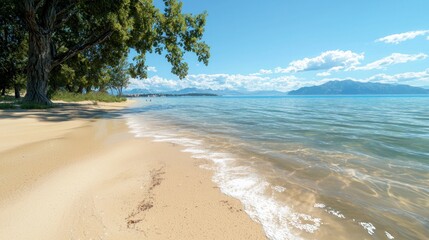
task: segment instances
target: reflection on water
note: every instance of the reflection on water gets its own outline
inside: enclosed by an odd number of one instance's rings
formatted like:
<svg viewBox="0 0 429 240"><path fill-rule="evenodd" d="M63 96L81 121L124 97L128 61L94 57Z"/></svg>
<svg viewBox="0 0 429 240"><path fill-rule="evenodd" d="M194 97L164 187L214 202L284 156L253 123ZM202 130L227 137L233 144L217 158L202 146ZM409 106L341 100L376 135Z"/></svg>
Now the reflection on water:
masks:
<svg viewBox="0 0 429 240"><path fill-rule="evenodd" d="M429 97L395 97L321 97L307 98L303 97L263 98L254 97L240 98L217 97L213 98L155 98L149 106L144 102L128 119L129 126L136 135L142 137L153 137L157 141L168 141L180 144L196 158L204 158L214 161L214 180L225 193L241 200L250 216L262 224L268 237L272 239L332 239L332 235L339 239L425 239L429 231Z"/></svg>

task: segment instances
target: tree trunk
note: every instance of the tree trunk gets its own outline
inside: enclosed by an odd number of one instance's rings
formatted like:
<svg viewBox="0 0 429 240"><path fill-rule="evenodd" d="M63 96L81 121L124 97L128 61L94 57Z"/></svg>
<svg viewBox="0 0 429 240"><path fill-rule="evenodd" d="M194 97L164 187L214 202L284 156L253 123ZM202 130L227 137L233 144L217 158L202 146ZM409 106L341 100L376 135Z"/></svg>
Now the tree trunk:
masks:
<svg viewBox="0 0 429 240"><path fill-rule="evenodd" d="M20 87L16 85L14 86L15 98L18 99L21 97L20 92Z"/></svg>
<svg viewBox="0 0 429 240"><path fill-rule="evenodd" d="M29 41L29 53L27 73L27 92L25 96L24 101L28 102L32 102L49 105L53 103L47 98L48 84L48 80L49 74L51 70L52 56L51 49L51 38L49 33L45 34L40 32L30 32Z"/></svg>
<svg viewBox="0 0 429 240"><path fill-rule="evenodd" d="M1 96L5 96L6 90L6 86L2 86L1 89Z"/></svg>
<svg viewBox="0 0 429 240"><path fill-rule="evenodd" d="M80 85L77 90L76 93L80 94L84 93L83 92L84 87Z"/></svg>

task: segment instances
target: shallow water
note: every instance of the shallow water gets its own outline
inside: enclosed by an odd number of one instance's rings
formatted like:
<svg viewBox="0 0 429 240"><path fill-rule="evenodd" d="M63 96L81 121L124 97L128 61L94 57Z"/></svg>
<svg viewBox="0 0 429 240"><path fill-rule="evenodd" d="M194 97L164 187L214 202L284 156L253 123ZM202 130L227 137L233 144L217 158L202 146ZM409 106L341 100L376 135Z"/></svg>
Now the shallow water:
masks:
<svg viewBox="0 0 429 240"><path fill-rule="evenodd" d="M146 98L139 99L139 104L127 117L129 128L138 137L151 137L158 141L174 142L181 145L196 158L213 160L214 166L200 166L214 169L214 180L225 193L241 200L248 214L263 225L265 232L270 239L333 239L389 239L425 239L429 232L429 97L419 96L376 96L326 97L208 97L152 98L150 103Z"/></svg>

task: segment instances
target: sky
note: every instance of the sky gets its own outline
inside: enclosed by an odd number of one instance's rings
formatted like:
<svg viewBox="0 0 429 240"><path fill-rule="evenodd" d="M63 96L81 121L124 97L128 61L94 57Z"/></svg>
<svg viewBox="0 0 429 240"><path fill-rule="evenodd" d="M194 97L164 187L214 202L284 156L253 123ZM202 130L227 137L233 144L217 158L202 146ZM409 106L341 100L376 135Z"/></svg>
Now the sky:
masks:
<svg viewBox="0 0 429 240"><path fill-rule="evenodd" d="M205 34L203 39L210 47L211 56L208 67L198 62L194 54L186 54L185 58L189 65L188 77L181 80L171 73L171 67L164 57L156 54L148 56L147 61L150 71L147 79L131 79L128 89L141 88L156 92L169 91L192 87L201 89L251 91L269 91L273 90L287 92L304 86L319 85L327 81L349 79L359 81L404 84L429 88L429 0L252 0L183 0L183 12L196 14L207 10L208 15ZM156 4L162 6L162 1L155 0ZM131 51L130 60L135 53Z"/></svg>

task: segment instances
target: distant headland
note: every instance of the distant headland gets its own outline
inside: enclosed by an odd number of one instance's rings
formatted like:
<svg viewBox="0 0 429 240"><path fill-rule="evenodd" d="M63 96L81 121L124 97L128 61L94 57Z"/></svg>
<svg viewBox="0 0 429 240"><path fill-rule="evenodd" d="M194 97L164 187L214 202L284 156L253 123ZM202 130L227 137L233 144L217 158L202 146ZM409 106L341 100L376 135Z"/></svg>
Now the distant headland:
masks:
<svg viewBox="0 0 429 240"><path fill-rule="evenodd" d="M330 81L318 86L303 87L293 91L289 91L288 95L355 95L390 94L429 94L429 89L400 84L396 85L390 84L377 83L365 82L360 82L349 80L345 80L341 81Z"/></svg>
<svg viewBox="0 0 429 240"><path fill-rule="evenodd" d="M218 96L217 94L205 93L192 93L180 94L154 93L151 94L147 93L137 93L133 94L127 94L123 96L130 98L135 97L191 97L202 96L209 97Z"/></svg>

